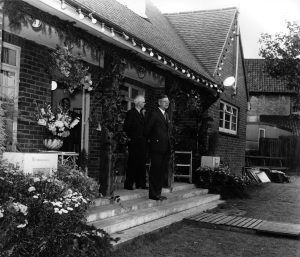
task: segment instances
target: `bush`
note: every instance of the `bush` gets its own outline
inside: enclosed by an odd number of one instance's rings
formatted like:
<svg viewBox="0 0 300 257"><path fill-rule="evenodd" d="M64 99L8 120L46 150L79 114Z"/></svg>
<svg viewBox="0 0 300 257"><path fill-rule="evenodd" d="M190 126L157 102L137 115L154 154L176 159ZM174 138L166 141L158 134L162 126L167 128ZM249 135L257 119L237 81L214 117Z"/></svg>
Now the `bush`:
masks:
<svg viewBox="0 0 300 257"><path fill-rule="evenodd" d="M80 192L83 196L84 197L91 199L93 199L100 196L99 189L99 184L93 179L86 175L85 175L84 171L80 168L74 168L73 166L67 165L59 165L58 168L57 173L57 177L58 179L63 181L67 184L73 189Z"/></svg>
<svg viewBox="0 0 300 257"><path fill-rule="evenodd" d="M220 166L219 168L199 167L196 172L195 177L197 186L203 188L209 189L209 193L215 193L221 195L222 199L235 198L244 198L248 197L248 193L246 191L247 186L251 184L250 180L246 177L238 176L231 173L228 166Z"/></svg>
<svg viewBox="0 0 300 257"><path fill-rule="evenodd" d="M79 186L74 181L80 180L87 184L88 179L82 177L73 170L71 174L72 179L70 183L65 182L67 176L61 174L60 176L29 176L15 170L10 170L7 165L0 163L0 257L17 257L21 256L26 257L64 257L107 256L112 247L111 243L113 239L103 230L87 225L85 219L86 211L92 198L89 201L85 196L91 196L93 190L86 190Z"/></svg>

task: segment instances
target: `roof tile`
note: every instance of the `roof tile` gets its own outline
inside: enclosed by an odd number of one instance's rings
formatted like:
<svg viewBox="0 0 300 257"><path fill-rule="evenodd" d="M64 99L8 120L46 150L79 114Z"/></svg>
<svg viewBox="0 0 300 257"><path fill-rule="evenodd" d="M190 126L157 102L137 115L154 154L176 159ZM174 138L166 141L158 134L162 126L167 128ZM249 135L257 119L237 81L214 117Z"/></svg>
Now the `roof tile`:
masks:
<svg viewBox="0 0 300 257"><path fill-rule="evenodd" d="M249 90L250 93L258 92L271 93L295 93L295 90L291 89L288 85L286 81L283 79L279 79L271 77L265 70L265 60L263 59L245 59L246 72L247 76L247 83Z"/></svg>
<svg viewBox="0 0 300 257"><path fill-rule="evenodd" d="M167 56L184 65L207 78L213 79L205 70L194 56L192 52L187 48L183 40L179 36L164 15L148 0L146 0L146 14L148 19L143 18L115 0L81 0L80 3L92 10L109 23L118 27L122 30L147 44L151 47L161 52Z"/></svg>
<svg viewBox="0 0 300 257"><path fill-rule="evenodd" d="M185 41L187 46L196 57L200 64L205 68L208 73L213 74L217 65L219 57L222 51L227 38L229 29L230 29L237 10L236 8L225 8L227 9L222 9L199 11L165 14L180 36Z"/></svg>

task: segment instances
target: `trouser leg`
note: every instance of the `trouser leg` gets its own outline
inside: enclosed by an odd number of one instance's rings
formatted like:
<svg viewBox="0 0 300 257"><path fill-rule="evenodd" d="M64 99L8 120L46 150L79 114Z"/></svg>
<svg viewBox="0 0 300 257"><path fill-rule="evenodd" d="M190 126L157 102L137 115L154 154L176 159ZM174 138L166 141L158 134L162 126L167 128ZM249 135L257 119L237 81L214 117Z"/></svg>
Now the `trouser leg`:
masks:
<svg viewBox="0 0 300 257"><path fill-rule="evenodd" d="M161 196L161 193L165 176L166 161L167 157L165 154L157 153L152 153L151 156L151 166L149 174L149 197L156 197Z"/></svg>

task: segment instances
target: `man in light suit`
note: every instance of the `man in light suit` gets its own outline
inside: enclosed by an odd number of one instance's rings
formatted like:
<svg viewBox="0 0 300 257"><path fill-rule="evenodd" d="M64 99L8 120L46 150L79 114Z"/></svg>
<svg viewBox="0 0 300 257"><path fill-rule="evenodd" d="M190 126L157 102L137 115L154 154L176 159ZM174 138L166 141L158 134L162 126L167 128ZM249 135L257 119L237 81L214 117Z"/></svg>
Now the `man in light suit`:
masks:
<svg viewBox="0 0 300 257"><path fill-rule="evenodd" d="M156 200L163 200L167 199L166 197L161 195L162 188L165 181L168 175L168 168L170 155L171 151L170 146L170 142L169 125L170 121L166 111L169 106L169 101L168 96L164 95L160 95L158 102L158 107L152 113L150 117L147 122L145 132L150 142L149 149L151 161L151 165L149 175L149 199Z"/></svg>
<svg viewBox="0 0 300 257"><path fill-rule="evenodd" d="M134 183L136 188L147 189L146 182L146 166L145 168L146 160L146 138L144 134L145 123L145 119L142 110L145 105L145 99L143 95L139 95L135 97L134 102L135 106L127 112L123 128L130 140L128 149L129 153L127 166L126 173L126 177L124 185L124 188L128 190L133 190L133 185Z"/></svg>

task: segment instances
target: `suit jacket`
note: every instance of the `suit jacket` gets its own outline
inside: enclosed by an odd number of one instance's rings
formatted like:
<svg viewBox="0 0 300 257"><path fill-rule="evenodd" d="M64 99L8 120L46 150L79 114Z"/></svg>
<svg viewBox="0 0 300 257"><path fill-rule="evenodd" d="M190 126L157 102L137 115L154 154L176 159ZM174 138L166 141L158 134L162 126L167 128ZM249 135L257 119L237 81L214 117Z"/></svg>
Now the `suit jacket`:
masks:
<svg viewBox="0 0 300 257"><path fill-rule="evenodd" d="M141 141L146 141L144 133L145 124L145 120L142 114L138 112L135 108L133 108L127 112L126 115L123 128L127 135L130 139L132 141L138 141L143 140Z"/></svg>
<svg viewBox="0 0 300 257"><path fill-rule="evenodd" d="M170 141L169 126L170 120L165 118L161 111L157 107L156 110L152 112L152 113L146 124L145 133L150 142L150 152L163 153L170 153Z"/></svg>

